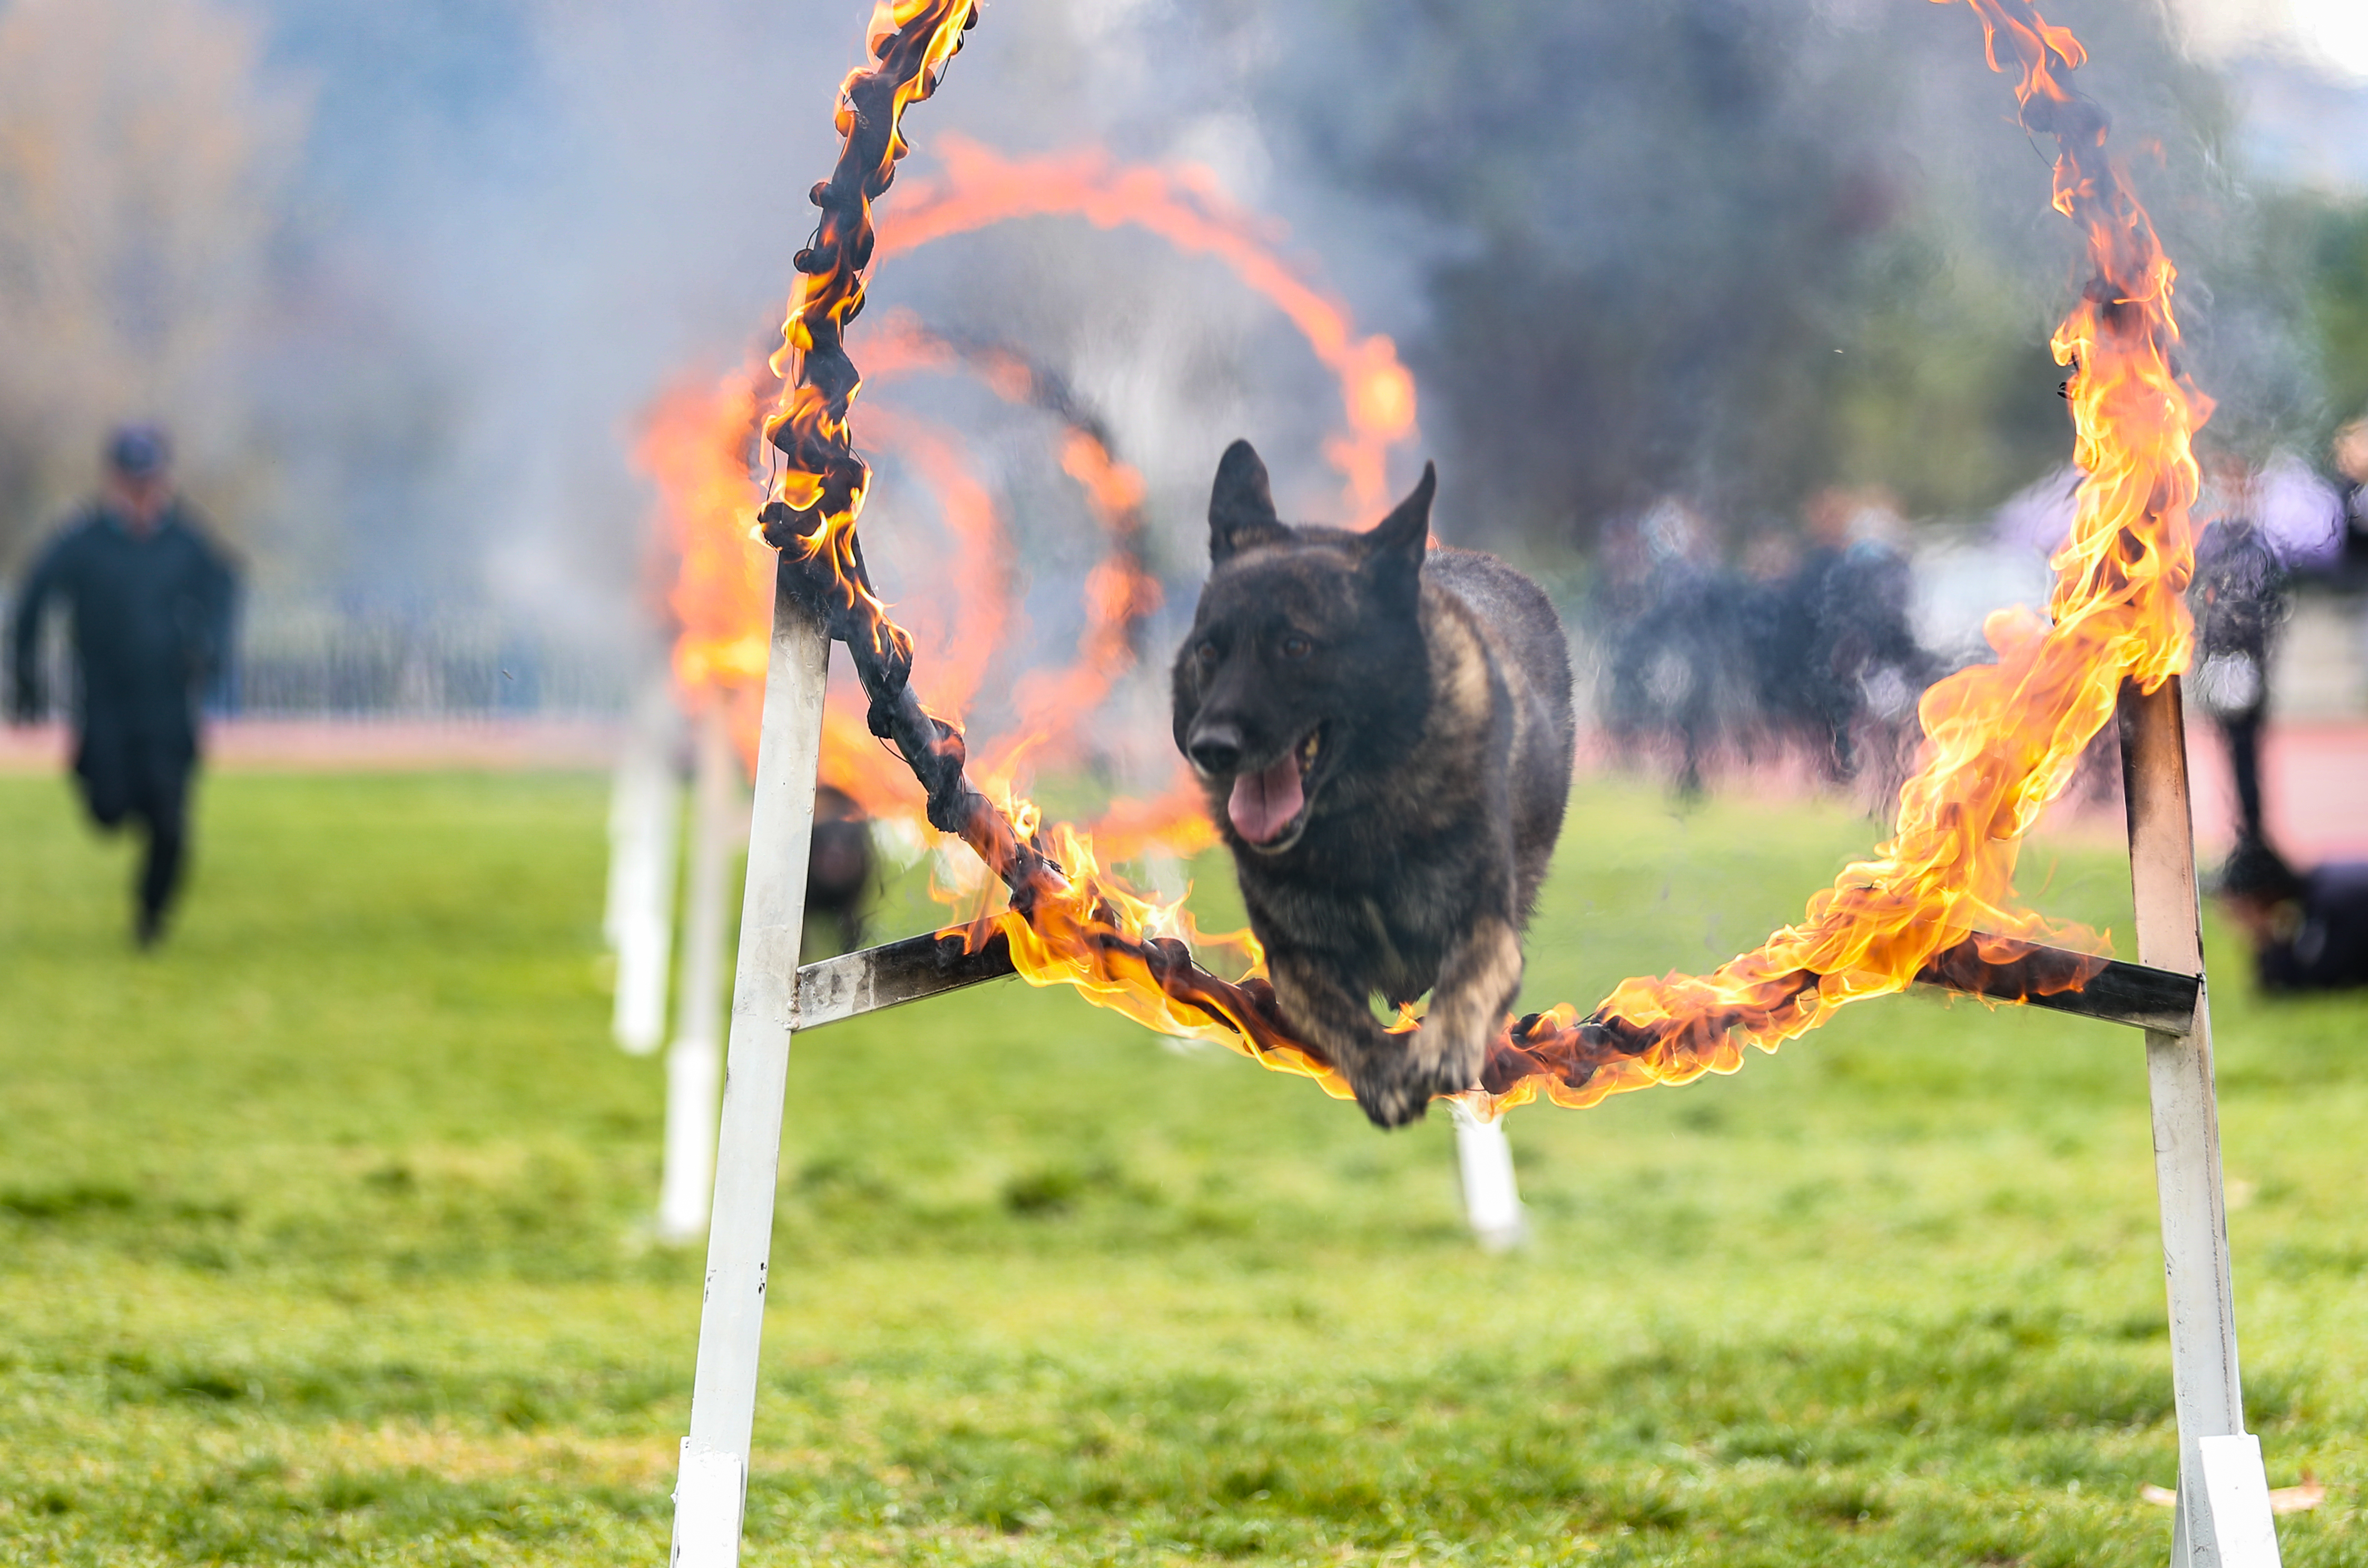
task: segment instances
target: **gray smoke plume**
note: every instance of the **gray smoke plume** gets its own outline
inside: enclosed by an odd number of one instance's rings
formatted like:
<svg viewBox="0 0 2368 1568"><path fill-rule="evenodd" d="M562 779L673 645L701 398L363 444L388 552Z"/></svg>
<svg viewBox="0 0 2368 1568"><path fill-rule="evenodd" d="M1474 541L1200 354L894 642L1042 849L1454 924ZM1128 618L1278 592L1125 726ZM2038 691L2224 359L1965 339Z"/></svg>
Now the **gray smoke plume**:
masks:
<svg viewBox="0 0 2368 1568"><path fill-rule="evenodd" d="M646 488L627 460L639 410L686 369L723 369L774 333L811 215L804 188L831 165L834 85L860 58L863 6L746 0L474 0L363 7L324 0L17 0L0 8L0 121L58 147L67 210L0 157L0 569L88 476L98 430L124 412L165 417L183 432L193 482L272 592L352 610L492 604L598 637L643 610ZM1887 485L1911 517L1984 507L2060 462L2068 440L2044 336L2075 285L2076 240L2045 205L2046 159L2020 131L1965 9L1845 0L1683 0L1624 7L1522 0L1269 6L1072 0L994 8L913 126L915 179L950 135L1019 153L1097 144L1120 160L1201 165L1239 201L1288 222L1282 250L1398 343L1420 381L1422 437L1395 455L1395 483L1441 460L1441 533L1547 553L1679 494L1727 539L1787 523L1802 498L1834 483ZM1341 423L1338 387L1278 313L1213 263L1132 231L1041 218L951 239L882 264L872 309L911 309L937 331L1019 344L1063 376L1149 480L1149 558L1188 598L1213 457L1235 435L1258 438L1288 513L1344 520L1322 441ZM2259 244L2218 79L2180 54L2155 10L2090 2L2063 8L2096 55L2085 71L2180 264L2197 375L2223 402L2226 429L2275 431L2307 420L2313 395L2290 279ZM1076 581L1100 545L1056 458L1057 422L951 376L867 392L972 433L977 471L1003 502L1030 631L1008 658L1030 663L1074 637ZM886 588L935 534L928 495L883 457L871 559Z"/></svg>

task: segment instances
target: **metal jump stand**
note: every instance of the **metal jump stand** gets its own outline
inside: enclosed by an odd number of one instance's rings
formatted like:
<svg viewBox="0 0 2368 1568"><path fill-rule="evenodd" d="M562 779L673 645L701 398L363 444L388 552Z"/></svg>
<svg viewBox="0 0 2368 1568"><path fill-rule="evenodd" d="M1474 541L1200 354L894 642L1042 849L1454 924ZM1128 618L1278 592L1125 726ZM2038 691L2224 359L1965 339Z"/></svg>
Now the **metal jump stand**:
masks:
<svg viewBox="0 0 2368 1568"><path fill-rule="evenodd" d="M829 645L823 622L797 598L786 568L777 582L689 1433L682 1446L671 1561L682 1568L732 1568L739 1557L790 1046L793 1032L1013 973L1000 940L970 954L953 938L916 937L802 968L798 966ZM2120 710L2139 963L2111 963L2078 992L2031 998L2039 1005L2142 1028L2146 1035L2180 1456L2172 1568L2269 1568L2279 1560L2259 1440L2244 1432L2180 700L2176 679L2148 697L2125 687ZM1935 974L1928 983L1964 990Z"/></svg>

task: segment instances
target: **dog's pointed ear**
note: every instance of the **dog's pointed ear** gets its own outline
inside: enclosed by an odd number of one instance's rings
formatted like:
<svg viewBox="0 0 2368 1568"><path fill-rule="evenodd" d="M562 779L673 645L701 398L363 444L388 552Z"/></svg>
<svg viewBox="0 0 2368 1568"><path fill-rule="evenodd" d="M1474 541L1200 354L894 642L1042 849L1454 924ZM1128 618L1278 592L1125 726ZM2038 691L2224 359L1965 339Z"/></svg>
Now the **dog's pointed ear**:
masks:
<svg viewBox="0 0 2368 1568"><path fill-rule="evenodd" d="M1378 524L1362 537L1368 561L1377 565L1385 564L1418 570L1428 550L1431 505L1436 490L1435 466L1427 461L1421 478L1413 491Z"/></svg>
<svg viewBox="0 0 2368 1568"><path fill-rule="evenodd" d="M1248 441L1237 438L1223 454L1213 484L1209 511L1211 559L1213 564L1221 564L1239 551L1283 538L1287 528L1278 518L1271 497L1268 471Z"/></svg>

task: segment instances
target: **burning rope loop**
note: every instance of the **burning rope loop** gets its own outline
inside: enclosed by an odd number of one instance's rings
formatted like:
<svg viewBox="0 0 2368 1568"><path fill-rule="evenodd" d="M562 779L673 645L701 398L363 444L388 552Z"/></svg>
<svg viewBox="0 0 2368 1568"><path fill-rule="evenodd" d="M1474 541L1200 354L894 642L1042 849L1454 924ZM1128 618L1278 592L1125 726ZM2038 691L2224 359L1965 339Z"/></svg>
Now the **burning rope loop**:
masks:
<svg viewBox="0 0 2368 1568"><path fill-rule="evenodd" d="M999 814L965 781L962 737L951 726L927 714L910 689L912 639L888 617L871 585L855 528L871 471L852 444L848 417L861 378L844 345L844 328L860 313L865 299L863 279L876 240L870 205L893 183L895 163L909 150L900 132L903 109L929 96L978 15L973 0L905 0L874 12L873 65L856 70L844 84L837 123L844 140L833 175L809 192L820 214L812 240L793 259L801 282L773 368L783 376L785 392L764 434L788 462L758 519L768 541L781 551L781 572L803 601L821 614L831 638L847 644L866 694L871 733L894 744L928 792L928 817L938 829L1009 846L1006 861L1016 866L1026 858L1006 824L998 835L982 818Z"/></svg>
<svg viewBox="0 0 2368 1568"><path fill-rule="evenodd" d="M2014 846L2104 721L2124 678L2150 690L2179 669L2188 641L2180 594L2192 565L2187 507L2197 483L2188 439L2211 405L2177 369L2169 261L2105 144L2106 116L2061 80L2086 54L2070 32L2045 23L2030 0L1973 0L1993 68L2012 58L2025 126L2058 139L2053 204L2085 228L2097 274L2052 341L2077 422L2076 460L2086 472L2071 540L2056 557L2050 626L2001 614L1988 629L1999 663L1967 669L1933 687L1919 708L1929 749L1902 794L1895 837L1811 900L1804 918L1708 976L1626 981L1588 1017L1565 1004L1520 1019L1495 1040L1478 1090L1492 1111L1540 1096L1583 1108L1619 1091L1736 1069L1748 1045L1770 1051L1852 1001L1900 990L1925 975L1998 997L2029 998L2079 988L2105 960L2035 948L2045 923L2015 903ZM1269 1066L1314 1076L1345 1098L1347 1085L1320 1053L1294 1039L1263 978L1227 983L1197 965L1184 943L1122 915L1088 876L1076 884L1036 844L966 779L963 737L925 710L908 685L914 647L872 591L855 530L870 472L852 446L847 416L860 381L841 337L863 302L861 274L875 245L869 205L893 180L902 108L928 95L976 15L972 0L879 0L872 51L878 62L848 77L837 121L844 141L835 174L812 193L823 216L798 260L800 287L775 365L785 389L765 434L789 461L760 517L786 582L848 648L869 699L871 733L893 742L928 793L930 824L963 838L1012 892L1000 936L1034 950L1022 973L1062 980L1156 1028L1217 1035Z"/></svg>

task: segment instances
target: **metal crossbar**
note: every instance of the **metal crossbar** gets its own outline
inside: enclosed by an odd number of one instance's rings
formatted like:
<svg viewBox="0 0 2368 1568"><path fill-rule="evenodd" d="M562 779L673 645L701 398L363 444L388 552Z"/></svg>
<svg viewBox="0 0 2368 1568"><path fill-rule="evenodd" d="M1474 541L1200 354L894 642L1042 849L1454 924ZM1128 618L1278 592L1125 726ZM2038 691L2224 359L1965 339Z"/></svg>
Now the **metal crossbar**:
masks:
<svg viewBox="0 0 2368 1568"><path fill-rule="evenodd" d="M793 1025L802 1031L1016 975L1006 937L998 930L974 951L956 934L922 935L806 964L797 972ZM1971 938L1918 974L1918 986L1960 995L2027 1005L2140 1028L2183 1035L2191 1027L2202 982L2200 977L2110 959L2077 990L2031 994L2012 984L2014 971L1951 978L1948 959L1960 952L1971 956L1975 939ZM2032 960L2070 968L2082 964L2084 956L2036 944L2028 950Z"/></svg>

